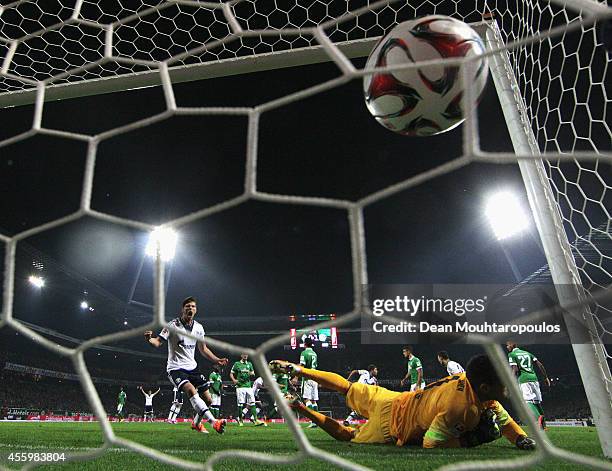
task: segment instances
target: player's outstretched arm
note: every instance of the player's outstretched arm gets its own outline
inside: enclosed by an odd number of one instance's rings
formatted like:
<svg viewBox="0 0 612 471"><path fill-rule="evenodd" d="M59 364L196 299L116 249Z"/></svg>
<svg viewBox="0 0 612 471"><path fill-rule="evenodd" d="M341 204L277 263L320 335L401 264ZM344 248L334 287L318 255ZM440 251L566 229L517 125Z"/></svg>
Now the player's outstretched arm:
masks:
<svg viewBox="0 0 612 471"><path fill-rule="evenodd" d="M538 367L541 373L544 378L544 381L548 388L549 386L550 388L550 380L547 374L546 370L544 366L539 360L535 360L535 363Z"/></svg>
<svg viewBox="0 0 612 471"><path fill-rule="evenodd" d="M502 425L493 404L479 414L475 414L471 409L457 406L455 407L451 404L449 409L437 414L424 436L423 447L428 448L474 447L491 442L501 437L502 433ZM457 432L464 430L458 437Z"/></svg>
<svg viewBox="0 0 612 471"><path fill-rule="evenodd" d="M206 344L200 341L198 344L198 348L201 354L212 362L219 365L224 366L230 361L226 358L219 358L208 348Z"/></svg>
<svg viewBox="0 0 612 471"><path fill-rule="evenodd" d="M520 427L505 413L505 417L498 416L495 408L488 408L482 413L476 425L465 423L465 427L471 428L455 439L456 426L451 425L463 422L464 417L449 417L444 413L438 414L424 436L423 448L474 447L494 441L503 435L520 449L529 450L531 446L535 447L535 442L527 437ZM502 425L503 418L507 424ZM520 430L522 435L517 434ZM505 412L502 407L501 411Z"/></svg>
<svg viewBox="0 0 612 471"><path fill-rule="evenodd" d="M493 401L491 410L493 410L501 427L501 433L507 440L521 450L534 450L536 447L536 442L527 436L526 432L517 424L499 402Z"/></svg>
<svg viewBox="0 0 612 471"><path fill-rule="evenodd" d="M151 331L145 331L144 334L145 340L151 345L157 348L161 346L162 342L159 337L153 337L153 332Z"/></svg>
<svg viewBox="0 0 612 471"><path fill-rule="evenodd" d="M447 423L449 420L445 415L445 413L438 413L430 425L424 436L422 446L424 448L457 448L463 446L459 439L455 438L449 429ZM401 446L405 444L402 440L396 443ZM449 421L454 423L454 419Z"/></svg>
<svg viewBox="0 0 612 471"><path fill-rule="evenodd" d="M356 370L352 370L347 377L347 381L351 381L350 380L354 375L358 373L358 371Z"/></svg>
<svg viewBox="0 0 612 471"><path fill-rule="evenodd" d="M421 389L421 384L423 380L422 368L418 368L417 371L417 384L416 389L417 391Z"/></svg>

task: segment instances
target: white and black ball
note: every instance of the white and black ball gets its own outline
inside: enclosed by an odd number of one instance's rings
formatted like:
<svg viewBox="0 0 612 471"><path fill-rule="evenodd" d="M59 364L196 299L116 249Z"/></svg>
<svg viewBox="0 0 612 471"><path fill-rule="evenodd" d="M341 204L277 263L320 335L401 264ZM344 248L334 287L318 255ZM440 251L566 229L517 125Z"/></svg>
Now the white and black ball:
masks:
<svg viewBox="0 0 612 471"><path fill-rule="evenodd" d="M377 73L365 76L363 83L366 106L375 119L383 126L399 134L411 136L428 136L445 132L457 126L465 119L462 98L464 89L461 77L461 68L466 65L454 66L439 63L383 73ZM366 67L375 68L449 58L467 58L481 55L485 50L483 42L477 33L466 23L447 16L434 15L404 22L395 27L379 41L369 56ZM470 80L474 87L475 96L480 97L488 77L487 59L482 56L471 69Z"/></svg>

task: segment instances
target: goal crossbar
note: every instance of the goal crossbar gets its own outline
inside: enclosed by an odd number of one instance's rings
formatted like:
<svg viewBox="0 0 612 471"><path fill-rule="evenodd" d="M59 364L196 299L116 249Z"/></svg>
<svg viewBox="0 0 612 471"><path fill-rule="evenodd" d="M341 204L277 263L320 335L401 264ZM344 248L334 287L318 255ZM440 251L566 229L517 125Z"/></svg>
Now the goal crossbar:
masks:
<svg viewBox="0 0 612 471"><path fill-rule="evenodd" d="M173 84L287 68L331 62L331 58L322 45L311 46L211 61L195 64L171 66L167 69ZM161 86L162 82L159 71L155 69L65 83L48 84L45 90L44 101L53 101L126 91L157 86ZM349 59L367 57L381 37L372 37L335 43L336 47ZM0 109L33 104L36 100L36 87L8 92L0 93ZM481 21L468 24L484 39L488 21ZM107 62L113 62L112 58Z"/></svg>
<svg viewBox="0 0 612 471"><path fill-rule="evenodd" d="M168 69L172 83L179 83L279 69L327 62L331 60L323 47L317 45L307 47L238 57L187 65L173 66ZM162 85L159 70L147 70L131 73L66 83L49 84L45 91L45 101L52 101L125 91ZM335 44L347 58L367 57L380 37L374 37L343 42ZM36 98L36 88L0 93L0 108L34 104Z"/></svg>

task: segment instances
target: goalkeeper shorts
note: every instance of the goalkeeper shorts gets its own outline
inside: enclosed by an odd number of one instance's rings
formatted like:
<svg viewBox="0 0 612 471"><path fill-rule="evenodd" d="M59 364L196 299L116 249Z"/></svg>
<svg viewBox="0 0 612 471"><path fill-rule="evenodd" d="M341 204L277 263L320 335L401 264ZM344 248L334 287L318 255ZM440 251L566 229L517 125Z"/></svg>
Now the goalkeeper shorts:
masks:
<svg viewBox="0 0 612 471"><path fill-rule="evenodd" d="M353 383L348 390L346 397L348 406L360 415L368 419L366 423L357 428L356 436L351 440L356 443L385 443L395 441L390 433L390 427L391 409L393 400L401 394L400 392L391 391L379 386L369 385L361 383Z"/></svg>

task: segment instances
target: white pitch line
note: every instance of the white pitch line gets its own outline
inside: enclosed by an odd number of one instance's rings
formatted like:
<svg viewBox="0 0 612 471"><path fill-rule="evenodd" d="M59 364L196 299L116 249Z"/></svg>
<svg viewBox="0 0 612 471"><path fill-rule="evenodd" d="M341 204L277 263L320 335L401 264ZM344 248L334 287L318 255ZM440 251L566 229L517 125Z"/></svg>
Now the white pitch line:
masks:
<svg viewBox="0 0 612 471"><path fill-rule="evenodd" d="M51 452L85 452L98 450L100 448L90 447L80 447L57 445L24 445L0 443L0 450L6 449L13 450L43 450ZM166 453L175 453L192 454L198 453L202 452L197 450L175 449L159 449L159 451ZM106 452L131 453L137 453L133 451L123 448L108 448Z"/></svg>

